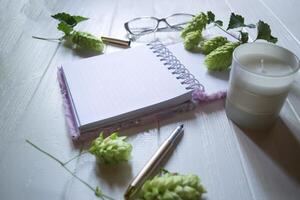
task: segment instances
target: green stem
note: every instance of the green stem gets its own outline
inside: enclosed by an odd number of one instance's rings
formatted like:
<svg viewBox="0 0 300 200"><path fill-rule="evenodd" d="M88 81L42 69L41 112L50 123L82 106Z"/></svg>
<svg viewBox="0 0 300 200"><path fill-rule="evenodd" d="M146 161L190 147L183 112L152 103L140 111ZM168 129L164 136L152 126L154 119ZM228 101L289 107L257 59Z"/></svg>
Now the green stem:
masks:
<svg viewBox="0 0 300 200"><path fill-rule="evenodd" d="M63 165L63 162L58 159L52 155L40 148L34 144L30 141L26 139L27 144L28 143L35 148L41 152L45 154L56 161L57 162L62 165Z"/></svg>
<svg viewBox="0 0 300 200"><path fill-rule="evenodd" d="M66 169L66 171L67 171L74 177L89 188L94 192L96 192L96 190L90 185L79 177L73 172L67 168L67 167L63 165L62 167Z"/></svg>
<svg viewBox="0 0 300 200"><path fill-rule="evenodd" d="M64 39L62 38L46 38L34 36L32 36L32 38L37 39L49 41L58 41L60 42Z"/></svg>
<svg viewBox="0 0 300 200"><path fill-rule="evenodd" d="M89 152L87 151L82 151L84 152L80 152L80 153L69 160L63 163L63 165L66 165L75 159L81 156L82 155L86 154L87 153Z"/></svg>
<svg viewBox="0 0 300 200"><path fill-rule="evenodd" d="M241 42L243 41L239 40L241 39L237 37L233 34L229 32L219 25L215 23L214 24L214 25L224 32L231 36L237 40Z"/></svg>
<svg viewBox="0 0 300 200"><path fill-rule="evenodd" d="M94 188L89 184L85 181L83 180L79 177L73 172L65 166L65 163L64 163L54 156L42 149L36 145L34 144L30 141L26 139L26 142L39 151L43 153L57 162L68 172L75 178L85 185L95 193L96 191L96 189ZM99 197L103 199L106 198L110 200L114 200L113 198L107 195L103 194ZM77 157L81 155L80 153ZM86 153L85 151L84 153Z"/></svg>

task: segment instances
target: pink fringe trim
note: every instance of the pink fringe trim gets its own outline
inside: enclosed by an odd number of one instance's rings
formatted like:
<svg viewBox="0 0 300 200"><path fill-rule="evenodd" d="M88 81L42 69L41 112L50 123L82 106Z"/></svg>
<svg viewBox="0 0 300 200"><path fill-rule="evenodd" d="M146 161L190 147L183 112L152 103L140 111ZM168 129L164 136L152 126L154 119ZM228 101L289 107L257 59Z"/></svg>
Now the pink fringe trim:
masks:
<svg viewBox="0 0 300 200"><path fill-rule="evenodd" d="M227 91L219 91L219 92L208 95L202 90L200 89L195 89L192 94L192 100L200 103L201 102L209 102L214 101L216 100L225 98L227 93L225 92Z"/></svg>
<svg viewBox="0 0 300 200"><path fill-rule="evenodd" d="M75 116L73 112L70 96L69 96L63 73L62 69L60 68L58 68L57 78L58 78L61 94L62 94L64 111L65 111L65 116L68 129L68 130L70 134L74 140L79 138L80 134L77 123L76 122Z"/></svg>

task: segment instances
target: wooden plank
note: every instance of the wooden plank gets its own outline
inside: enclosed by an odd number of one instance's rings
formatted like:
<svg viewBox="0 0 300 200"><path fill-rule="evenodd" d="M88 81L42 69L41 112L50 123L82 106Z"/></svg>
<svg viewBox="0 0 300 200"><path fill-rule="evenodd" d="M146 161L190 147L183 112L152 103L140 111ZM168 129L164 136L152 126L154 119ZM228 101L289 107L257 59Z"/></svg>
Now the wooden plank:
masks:
<svg viewBox="0 0 300 200"><path fill-rule="evenodd" d="M300 46L288 30L285 29L278 20L277 18L274 18L273 14L268 11L261 3L259 0L251 1L230 1L230 2L226 0L228 4L232 11L242 14L248 22L252 22L254 23L259 21L257 20L262 20L268 23L270 26L272 30L272 34L277 37L278 37L278 45L279 45L291 50L293 52L299 57L300 55ZM250 8L256 8L254 9L248 9ZM254 34L251 35L254 37Z"/></svg>
<svg viewBox="0 0 300 200"><path fill-rule="evenodd" d="M48 19L49 11L41 4L37 2L30 7L27 1L14 2L6 1L1 8L3 10L2 14L5 20L1 20L1 29L0 34L1 38L1 50L0 56L1 60L0 85L1 92L0 105L0 125L1 133L0 137L4 144L12 137L14 137L16 128L34 92L50 62L55 51L57 50L58 44L54 43L49 43L33 40L30 35L37 34L45 35L48 34L55 34L55 25L53 21L46 21L46 15ZM1 144L0 151L0 157L7 150ZM37 10L40 14L36 14ZM29 15L30 11L33 15Z"/></svg>
<svg viewBox="0 0 300 200"><path fill-rule="evenodd" d="M64 123L61 107L56 105L61 105L60 95L56 84L52 84L56 81L56 68L62 61L81 59L69 53L68 49L60 48L53 60L50 67L30 104L18 131L25 129L31 130L30 133L26 132L21 137L32 138L41 145L50 150L55 155L64 160L71 156L75 153L72 147L69 143ZM129 181L141 168L156 148L159 143L155 129L153 124L149 132L141 132L141 130L130 130L137 135L130 136L130 140L135 147L132 163L126 173L125 180L116 187L111 187L112 181L107 178L100 181L94 178L95 165L88 164L94 162L92 157L84 158L77 167L78 173L83 177L88 179L92 183L100 183L104 190L120 197L126 185ZM124 32L120 22L123 17L127 15L127 11L123 11L125 4L120 3L116 6L119 10L112 12L116 14L113 20L117 23L119 28L112 28L111 35L119 35L119 32ZM87 191L81 194L79 192L86 189L79 183L75 181L71 183L67 187L68 195L72 198L78 198L82 195L94 195ZM213 180L211 178L210 195L214 196L231 196L225 192L229 189L225 187L218 192L217 184L213 184ZM237 179L241 179L233 185L244 188L243 184L239 184L244 180L243 174L239 174ZM160 13L151 13L152 7L144 4L145 7L149 7L150 11L148 11L150 15L160 15ZM197 10L193 5L196 2L190 2L190 7L193 12ZM69 179L62 175L62 183L64 183ZM34 182L27 187L33 187L38 183ZM93 27L85 27L90 31L94 31ZM134 13L140 13L139 6ZM209 157L211 152L209 150L205 157ZM243 197L247 200L247 192L245 192ZM221 179L221 173L219 173L217 178ZM45 126L36 126L36 124L42 124ZM195 169L195 173L200 174L198 170ZM47 181L45 180L34 179L37 181ZM238 156L234 159L238 162ZM175 160L180 157L174 156ZM159 4L154 6L159 8ZM44 137L48 140L43 141ZM59 143L56 139L60 138ZM63 145L64 149L59 148ZM113 51L116 49L107 49ZM38 198L39 194L34 197ZM243 191L247 191L247 187ZM173 125L168 126L173 128ZM219 166L215 165L220 170ZM112 175L112 170L109 175ZM33 121L36 123L29 123ZM167 134L168 130L164 133ZM20 137L20 134L16 139Z"/></svg>
<svg viewBox="0 0 300 200"><path fill-rule="evenodd" d="M110 22L112 15L110 12L111 6L115 6L112 3L106 4L93 1L85 1L86 5L82 7L82 1L76 1L71 4L64 2L54 2L45 5L39 1L34 1L14 2L7 1L7 6L1 7L9 9L4 12L7 21L3 21L3 25L4 29L1 29L1 51L0 55L1 59L0 88L1 89L0 108L1 115L0 116L1 140L8 141L12 139L16 134L16 129L17 125L20 121L37 88L48 69L53 58L54 53L58 50L58 44L54 42L49 42L32 39L31 36L35 35L43 37L59 37L62 35L56 30L57 22L49 17L51 14L63 11L66 11L71 13L85 15L91 17L90 24L101 24L101 26L94 26L92 33L99 34L101 30L109 30ZM78 28L85 30L87 23L78 26ZM0 147L0 155L7 150L4 148ZM104 9L102 13L95 9L100 7ZM73 54L72 50L68 49L69 53Z"/></svg>
<svg viewBox="0 0 300 200"><path fill-rule="evenodd" d="M112 17L111 12L116 4L110 2L105 4L97 1L78 1L70 3L62 2L55 2L45 5L39 1L24 2L26 14L21 13L20 18L12 19L12 24L3 32L6 40L0 45L7 46L14 45L14 41L19 43L10 52L1 52L1 56L7 56L3 53L11 54L1 66L1 106L1 144L0 167L2 171L7 177L3 177L0 182L1 198L8 199L45 199L45 194L52 199L60 199L64 196L65 184L70 180L70 176L58 165L26 144L24 139L27 138L35 142L63 160L71 157L77 151L70 142L70 138L66 134L64 118L62 114L61 98L56 79L56 67L64 60L81 58L70 49L63 47L58 50L56 43L34 40L30 36L34 34L41 36L49 36L54 37L59 34L56 29L57 22L51 20L50 15L63 10L71 13L85 15L91 17L90 23L80 26L81 29L90 28L95 33L99 34L100 31L107 30L110 25ZM46 74L52 68L53 76L47 88L38 92L37 88L43 79L49 80ZM62 51L58 54L65 58L51 65L49 64L52 59L55 51ZM13 35L20 30L22 36L19 41L15 41ZM36 10L40 10L41 14L35 19L30 18L31 14L36 12ZM19 7L18 1L11 4L7 1L8 7ZM37 103L33 96L35 94L40 97ZM59 110L59 115L53 111L53 107ZM20 163L29 163L20 167ZM95 26L95 24L101 24L101 26ZM8 9L7 15L11 14ZM13 188L17 189L14 191L10 190ZM46 105L45 102L51 103ZM58 151L51 151L54 149Z"/></svg>
<svg viewBox="0 0 300 200"><path fill-rule="evenodd" d="M299 131L300 124L295 115L287 103L281 113L281 119L276 125L274 129L267 133L263 133L244 131L232 124L233 130L236 134L237 142L239 145L242 161L250 187L256 199L297 199L299 196L299 173L295 169L300 158L299 145ZM253 22L261 19L269 23L272 28L272 33L279 38L278 44L283 46L291 50L298 56L300 52L299 45L293 37L267 9L262 5L260 1L227 1L232 11L242 14L246 20ZM300 103L294 98L289 98L290 103L293 107L298 108ZM295 97L295 91L299 90L297 84L294 84L292 92L289 96ZM251 32L252 37L255 37L255 33ZM296 116L298 114L296 109ZM249 9L255 7L255 9Z"/></svg>
<svg viewBox="0 0 300 200"><path fill-rule="evenodd" d="M0 162L0 167L3 177L0 182L0 195L6 199L94 199L95 195L80 183L72 178L57 164L24 143L24 138L30 139L61 159L66 160L76 154L78 150L73 146L67 133L60 94L56 77L56 67L67 61L82 59L83 54L78 54L65 47L60 47L56 50L56 44L36 40L33 45L29 39L32 33L56 35L55 22L49 24L49 15L63 10L81 15L90 16L90 20L82 24L77 28L94 33L124 38L126 34L123 25L124 21L143 15L150 15L163 17L174 12L182 11L196 13L200 10L212 10L222 19L227 19L230 13L229 8L247 13L247 9L263 9L255 4L246 4L228 5L222 1L173 1L81 1L77 1L71 3L59 2L24 1L23 13L26 9L26 18L22 15L14 21L13 12L7 14L14 23L29 27L23 34L13 27L9 27L3 36L9 41L1 41L0 44L8 48L13 44L17 50L14 57L5 62L5 68L1 63L0 84L1 93L0 104L1 108L0 125L1 129ZM121 200L123 191L130 180L142 167L158 146L167 136L174 127L181 122L185 123L186 134L171 157L165 165L168 170L184 173L195 173L200 176L208 191L206 195L207 199L293 199L298 194L297 185L281 168L288 168L292 174L298 165L290 165L292 160L282 158L287 152L281 151L275 155L273 151L282 144L277 140L282 138L280 131L287 132L286 128L280 126L277 132L273 133L276 137L260 146L257 141L235 127L233 132L225 114L222 100L209 105L204 105L193 115L187 113L170 120L164 120L158 124L154 123L146 127L131 129L121 134L129 135L129 140L134 146L133 157L130 163L116 167L98 167L92 156L84 156L70 165L72 169L76 170L79 176L93 185L99 185L104 191ZM3 7L14 8L18 12L23 7L15 2L8 2ZM289 139L288 153L297 150L294 139ZM283 116L291 123L295 118L290 116L291 111L286 108ZM32 25L38 17L41 10L43 18L42 22ZM11 54L15 49L11 48L8 53L0 53L1 59ZM106 52L121 50L116 48L107 48ZM20 36L22 37L17 43L15 39ZM276 34L280 32L282 28L278 28ZM272 161L273 157L277 158L276 162ZM254 19L249 14L249 20ZM172 41L177 38L168 38ZM18 46L20 41L23 46ZM21 67L25 64L25 70ZM272 146L270 151L268 145Z"/></svg>
<svg viewBox="0 0 300 200"><path fill-rule="evenodd" d="M224 109L224 101L220 100L209 104L200 106L196 112L183 115L175 119L161 122L162 126L160 132L160 141L163 141L167 137L174 127L174 122L177 124L184 123L185 127L185 133L177 148L174 151L167 163L166 168L173 172L178 172L186 174L195 173L199 175L208 192L204 197L208 199L254 199L251 193L240 158L238 147L234 138L233 132L231 130Z"/></svg>
<svg viewBox="0 0 300 200"><path fill-rule="evenodd" d="M56 138L66 134L65 126L62 122L64 117L61 114L61 108L57 108L56 105L60 105L62 102L56 102L59 97L57 86L53 85L53 83L56 78L56 71L55 66L58 65L61 60L76 59L78 58L71 56L63 49L59 49L57 55L54 59L40 87L28 108L28 110L24 116L25 119L18 130L21 130L26 128L31 130L31 134L24 133L23 137L35 138L36 141L43 141L43 138L49 138L44 142L40 143L56 155L65 160L70 154L75 154L72 150L72 145L68 144L66 139L61 140L55 147L63 146L69 150L65 152L58 148L53 152L53 144L57 143ZM218 180L216 184L210 176L206 176L198 168L198 166L202 166L201 163L205 163L206 159L201 161L195 166L197 169L193 168L192 164L190 165L195 173L205 176L204 180L208 183L209 195L211 197L220 197L224 196L229 197L234 194L226 192L232 187L239 187L242 192L237 195L244 199L251 198L247 189L247 184L244 175L240 173L232 178L230 180L237 180L231 185L222 184L221 178L223 173L219 163L222 165L223 161L219 159L219 152L215 152L215 148L206 150L205 158L213 157L214 159L213 164L203 166L204 171L206 171ZM162 127L165 130L158 141L154 135L155 131L137 134L137 138L135 141L135 137L130 137L130 139L137 148L137 150L134 154L137 158L134 163L131 176L127 177L126 182L128 183L132 175L136 174L146 161L146 158L150 156L161 140L162 136L169 133L168 128L173 128L174 125L170 124ZM77 182L73 182L75 183L70 185L68 191L70 191L68 194L74 197L80 196L77 191L86 190ZM78 170L78 173L84 177L92 173L95 166L86 164L86 160L84 160L80 166L84 165L83 169ZM124 183L118 188L112 188L103 180L101 185L106 191L110 191L120 196L122 195L119 191L124 190ZM236 149L232 149L228 148L229 153L227 155L234 160L232 164L240 161L236 153ZM43 124L50 123L46 126L26 125L33 120L37 123L34 124ZM198 141L196 139L202 140L196 134L187 141ZM234 174L230 167L227 167L226 174ZM194 7L193 8L194 2L190 2L191 10L195 11L199 9ZM242 172L242 168L238 162L236 169ZM91 182L98 182L93 175L90 179ZM227 146L233 145L226 142L221 151ZM173 160L179 159L183 156L177 156L175 155ZM186 142L184 147L191 147ZM180 171L185 169L183 168L178 167L179 172ZM178 166L175 162L174 164L169 166ZM208 169L215 165L215 168L208 170ZM32 183L31 187L36 185L36 183ZM195 130L195 124L191 126ZM215 147L220 143L214 143ZM85 195L89 193L88 192L81 193ZM117 33L121 29L116 29ZM51 92L49 97L49 91L53 91L53 93ZM209 139L213 141L213 136ZM219 188L220 184L224 187ZM152 13L158 15L161 13ZM159 5L155 5L158 9ZM111 34L115 34L113 30ZM140 132L136 130L132 132ZM66 180L62 180L63 184ZM226 177L226 182L229 181ZM53 126L55 123L55 129ZM199 119L201 122L202 118ZM219 173L214 172L215 170ZM231 141L227 139L226 141ZM186 158L191 159L191 157Z"/></svg>
<svg viewBox="0 0 300 200"><path fill-rule="evenodd" d="M11 135L8 145L5 145L6 151L1 158L1 163L0 167L3 173L8 175L13 172L18 179L12 179L6 184L1 181L1 193L7 199L16 199L21 194L7 192L12 185L17 191L31 191L30 199L44 199L45 195L52 199L80 199L82 195L86 198L94 198L94 193L90 191L83 185L69 177L61 167L24 143L24 138L27 138L46 149L61 160L66 160L78 153L78 149L74 148L66 129L61 97L56 76L58 66L67 61L82 59L83 54L78 54L67 48L59 48L26 110L18 127L14 130L9 131ZM130 137L130 141L135 146L133 160L131 164L115 171L111 171L109 175L124 178L117 190L110 188L109 185L113 180L108 181L106 173L101 181L93 169L95 166L94 158L90 155L82 158L82 162L70 166L74 169L78 167L78 174L91 183L100 183L101 188L110 194L122 196L120 189L123 191L133 175L133 171L136 173L145 164L146 160L139 158L150 157L157 146L157 136L152 129L156 127L156 124L150 126L150 130L146 133L144 128L132 131L134 133L140 133ZM130 10L130 6L125 2L118 1L105 3L94 1L94 3L85 5L85 1L81 1L80 6L76 4L68 8L70 12L77 12L83 16L85 12L91 19L79 28L96 34L111 35L113 25L118 15L125 15ZM20 172L15 162L10 159L13 154L17 160L23 160L18 156L22 156L23 150L31 160L40 160L38 168L35 163L24 166ZM111 48L106 48L107 52L115 51L122 49ZM55 176L55 182L59 182L58 187L53 185L53 176ZM50 173L46 174L44 170L49 171L49 165L51 168ZM124 170L128 172L127 176L122 173ZM85 173L89 174L92 173L92 177L86 176ZM85 192L79 195L77 193L83 190ZM10 165L16 165L11 170ZM123 25L118 28L123 30ZM135 11L139 11L138 6ZM94 25L99 23L99 27ZM82 169L82 165L87 166ZM27 185L23 183L27 181Z"/></svg>
<svg viewBox="0 0 300 200"><path fill-rule="evenodd" d="M273 17L277 19L279 21L280 25L284 27L290 34L299 45L300 45L300 29L297 25L299 22L299 14L296 8L300 8L300 2L296 0L285 1L275 0L259 0L262 4L268 11L272 13Z"/></svg>
<svg viewBox="0 0 300 200"><path fill-rule="evenodd" d="M167 120L160 122L161 125L159 139L160 143L167 137L175 126L181 122L185 123L185 134L179 144L170 158L166 163L166 168L171 171L182 173L197 173L201 178L208 191L204 198L211 199L254 199L250 189L248 183L240 157L234 134L231 130L226 116L224 110L224 101L219 101L206 105L201 105L194 114L190 113L180 116L175 119ZM227 23L230 12L228 5L223 1L201 1L201 4L197 1L193 1L193 10L197 13L201 11L205 12L211 10L215 13L217 17ZM219 31L214 29L209 29L210 34L214 34Z"/></svg>
<svg viewBox="0 0 300 200"><path fill-rule="evenodd" d="M283 123L279 122L272 131L265 133L241 131L237 126L233 125L233 128L236 134L238 142L240 145L241 154L243 157L242 162L243 162L248 179L256 199L299 199L299 170L300 153L299 142Z"/></svg>

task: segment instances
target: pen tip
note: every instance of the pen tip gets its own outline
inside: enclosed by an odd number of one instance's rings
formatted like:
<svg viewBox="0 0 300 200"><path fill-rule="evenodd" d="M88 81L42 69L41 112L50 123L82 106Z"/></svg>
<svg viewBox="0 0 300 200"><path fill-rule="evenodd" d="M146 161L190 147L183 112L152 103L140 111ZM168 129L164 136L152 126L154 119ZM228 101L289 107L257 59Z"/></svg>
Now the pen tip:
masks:
<svg viewBox="0 0 300 200"><path fill-rule="evenodd" d="M182 124L181 123L180 128L183 128L184 126L184 124Z"/></svg>

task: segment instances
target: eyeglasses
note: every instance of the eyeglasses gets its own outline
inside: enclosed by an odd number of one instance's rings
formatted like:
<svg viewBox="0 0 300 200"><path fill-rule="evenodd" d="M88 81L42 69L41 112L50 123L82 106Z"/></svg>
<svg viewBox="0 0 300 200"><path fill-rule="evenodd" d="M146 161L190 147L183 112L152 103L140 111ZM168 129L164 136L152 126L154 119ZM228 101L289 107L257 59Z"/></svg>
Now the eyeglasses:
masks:
<svg viewBox="0 0 300 200"><path fill-rule="evenodd" d="M177 31L178 31L182 30L187 23L195 16L191 14L181 13L177 13L164 18L159 19L155 17L141 17L133 19L125 23L124 26L127 32L133 36L140 36L158 31L162 31L164 30L171 29ZM168 26L160 28L159 27L160 22L163 22Z"/></svg>

